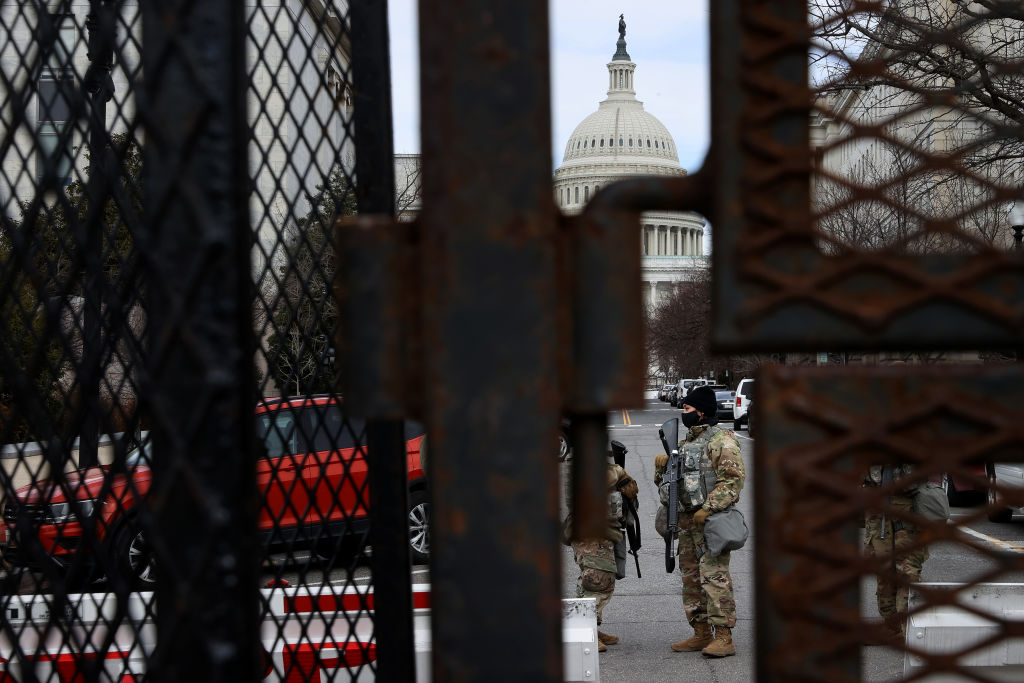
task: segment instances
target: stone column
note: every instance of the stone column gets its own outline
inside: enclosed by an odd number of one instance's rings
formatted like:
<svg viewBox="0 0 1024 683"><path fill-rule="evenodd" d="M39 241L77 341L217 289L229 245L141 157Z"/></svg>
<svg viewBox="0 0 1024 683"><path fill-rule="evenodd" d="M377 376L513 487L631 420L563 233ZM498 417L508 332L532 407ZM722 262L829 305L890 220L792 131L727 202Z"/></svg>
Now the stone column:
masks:
<svg viewBox="0 0 1024 683"><path fill-rule="evenodd" d="M652 307L656 306L657 302L657 282L653 281L650 282L649 295L649 303Z"/></svg>

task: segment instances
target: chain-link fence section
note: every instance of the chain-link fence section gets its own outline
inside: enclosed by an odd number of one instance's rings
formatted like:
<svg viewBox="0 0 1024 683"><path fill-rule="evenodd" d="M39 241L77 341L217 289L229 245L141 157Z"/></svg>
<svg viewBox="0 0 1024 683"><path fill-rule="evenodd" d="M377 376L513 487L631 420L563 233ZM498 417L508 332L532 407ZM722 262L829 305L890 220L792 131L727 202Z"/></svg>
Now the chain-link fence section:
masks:
<svg viewBox="0 0 1024 683"><path fill-rule="evenodd" d="M262 650L259 675L280 680L345 680L376 671L368 426L347 414L337 388L333 341L337 312L330 292L336 266L330 228L336 218L367 210L356 179L353 20L386 36L385 14L350 16L347 2L172 3L159 8L128 0L65 0L43 3L0 3L0 107L6 128L0 144L0 328L0 480L3 624L0 634L2 668L16 680L141 680L141 676L173 678L198 666L179 661L183 644L194 643L215 678L248 651L211 652L240 632ZM400 463L401 521L414 530L404 554L422 565L429 555L429 501L423 465L424 429L410 422L390 445ZM389 118L362 142L369 156L383 145L368 138L386 135L387 171L391 175ZM230 599L251 604L225 623L224 603ZM388 89L387 62L375 77ZM409 572L397 567L393 575L408 583Z"/></svg>

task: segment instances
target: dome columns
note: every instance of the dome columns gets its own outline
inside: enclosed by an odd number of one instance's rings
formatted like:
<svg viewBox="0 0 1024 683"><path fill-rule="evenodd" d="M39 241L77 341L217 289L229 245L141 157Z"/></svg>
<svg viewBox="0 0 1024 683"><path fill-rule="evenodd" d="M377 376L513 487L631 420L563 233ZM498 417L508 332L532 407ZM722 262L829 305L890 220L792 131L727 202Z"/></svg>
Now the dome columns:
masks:
<svg viewBox="0 0 1024 683"><path fill-rule="evenodd" d="M634 72L636 68L636 64L629 61L612 61L607 64L609 72L609 88L607 93L609 98L622 97L628 97L635 100L635 95Z"/></svg>

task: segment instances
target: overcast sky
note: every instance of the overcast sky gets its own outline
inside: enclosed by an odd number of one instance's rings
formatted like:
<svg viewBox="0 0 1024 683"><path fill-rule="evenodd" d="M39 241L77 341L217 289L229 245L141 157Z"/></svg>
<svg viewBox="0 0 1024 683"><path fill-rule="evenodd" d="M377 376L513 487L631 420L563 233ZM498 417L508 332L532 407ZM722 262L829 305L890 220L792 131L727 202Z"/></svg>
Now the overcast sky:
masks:
<svg viewBox="0 0 1024 683"><path fill-rule="evenodd" d="M709 133L707 47L707 0L551 0L553 155L552 168L559 166L566 142L576 125L597 108L598 102L607 96L607 65L616 49L618 14L626 13L628 52L637 66L635 77L637 95L647 110L662 121L674 138L682 166L691 172L701 165L708 146ZM419 152L418 55L415 0L390 0L395 140L395 152Z"/></svg>

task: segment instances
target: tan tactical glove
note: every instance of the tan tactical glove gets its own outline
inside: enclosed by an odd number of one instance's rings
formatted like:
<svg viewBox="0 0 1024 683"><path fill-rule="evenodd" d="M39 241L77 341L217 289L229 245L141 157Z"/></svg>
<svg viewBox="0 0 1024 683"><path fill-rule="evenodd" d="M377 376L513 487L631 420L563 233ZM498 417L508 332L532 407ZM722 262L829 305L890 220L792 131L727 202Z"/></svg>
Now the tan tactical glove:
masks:
<svg viewBox="0 0 1024 683"><path fill-rule="evenodd" d="M660 453L655 456L655 467L667 467L668 461L668 455Z"/></svg>
<svg viewBox="0 0 1024 683"><path fill-rule="evenodd" d="M693 520L698 527L703 527L708 516L709 516L710 512L703 508L699 509L693 513Z"/></svg>

